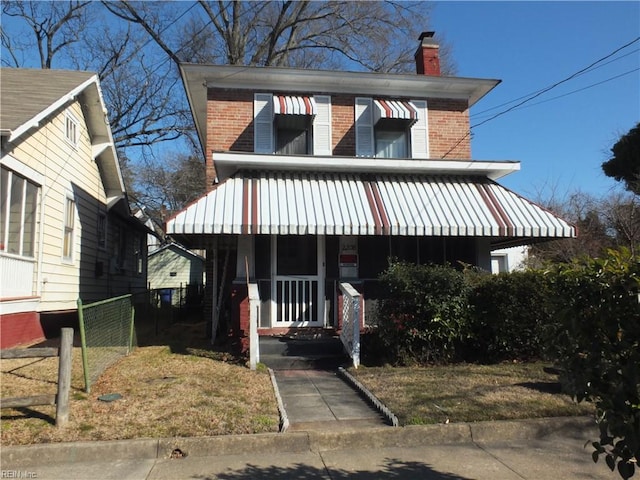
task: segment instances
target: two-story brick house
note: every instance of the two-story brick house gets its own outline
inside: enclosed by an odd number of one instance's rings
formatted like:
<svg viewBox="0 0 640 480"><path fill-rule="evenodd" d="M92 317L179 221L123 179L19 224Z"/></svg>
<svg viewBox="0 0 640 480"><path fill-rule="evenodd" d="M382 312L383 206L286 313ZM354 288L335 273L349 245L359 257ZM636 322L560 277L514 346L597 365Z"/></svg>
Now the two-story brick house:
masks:
<svg viewBox="0 0 640 480"><path fill-rule="evenodd" d="M438 47L430 34L422 34L416 56L417 74L399 74L183 64L180 69L205 155L208 193L167 222L167 233L190 246L207 249L208 282L214 317L220 310L219 302L232 297L235 308L246 300L247 279L258 284L261 303L260 331L265 334L295 327L329 327L339 325L336 282L347 280L363 293L365 299L376 299L377 276L387 267L389 256L421 263L465 262L490 270L491 249L575 235L575 228L538 206L498 184L496 180L519 169L519 163L471 160L469 109L500 82L496 80L440 76ZM232 308L231 326L243 332L248 326L238 317L240 309Z"/></svg>

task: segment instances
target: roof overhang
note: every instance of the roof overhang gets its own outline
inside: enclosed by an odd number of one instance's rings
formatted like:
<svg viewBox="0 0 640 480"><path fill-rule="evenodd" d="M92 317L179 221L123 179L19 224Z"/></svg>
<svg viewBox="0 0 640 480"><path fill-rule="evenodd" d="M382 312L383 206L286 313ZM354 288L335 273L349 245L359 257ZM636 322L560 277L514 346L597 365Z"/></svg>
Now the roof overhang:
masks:
<svg viewBox="0 0 640 480"><path fill-rule="evenodd" d="M352 173L366 172L373 173L392 173L434 175L464 175L483 176L496 180L521 169L518 161L498 161L422 159L389 159L366 157L314 156L290 156L234 152L217 152L212 155L215 167L221 181L229 177L239 170L266 170L299 171Z"/></svg>
<svg viewBox="0 0 640 480"><path fill-rule="evenodd" d="M183 239L215 235L244 235L267 234L296 235L384 235L394 236L484 237L497 244L518 244L576 236L575 227L545 209L484 177L479 176L413 175L360 173L272 172L240 172L224 182L167 221L167 234Z"/></svg>
<svg viewBox="0 0 640 480"><path fill-rule="evenodd" d="M412 74L398 74L367 72L354 72L267 67L229 66L184 63L179 66L182 79L202 145L205 145L207 123L207 88L227 88L266 91L284 91L294 93L348 94L410 98L436 98L466 100L469 108L500 83L500 80L459 77L432 76Z"/></svg>

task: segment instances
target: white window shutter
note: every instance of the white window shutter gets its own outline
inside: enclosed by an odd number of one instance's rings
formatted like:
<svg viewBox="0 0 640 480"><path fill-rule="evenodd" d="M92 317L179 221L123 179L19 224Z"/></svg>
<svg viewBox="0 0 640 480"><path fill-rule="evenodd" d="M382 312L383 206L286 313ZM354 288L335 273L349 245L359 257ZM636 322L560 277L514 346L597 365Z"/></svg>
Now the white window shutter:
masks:
<svg viewBox="0 0 640 480"><path fill-rule="evenodd" d="M375 152L373 121L373 107L371 98L357 97L355 100L355 118L356 140L356 156L374 156Z"/></svg>
<svg viewBox="0 0 640 480"><path fill-rule="evenodd" d="M313 155L332 155L331 132L331 96L317 95L313 97L316 104L317 112L313 122Z"/></svg>
<svg viewBox="0 0 640 480"><path fill-rule="evenodd" d="M429 142L428 137L429 133L428 128L428 115L427 102L424 100L412 100L411 103L418 113L418 119L411 128L411 158L424 159L429 158Z"/></svg>
<svg viewBox="0 0 640 480"><path fill-rule="evenodd" d="M254 96L254 152L259 153L274 153L273 122L273 95L266 93L256 93Z"/></svg>

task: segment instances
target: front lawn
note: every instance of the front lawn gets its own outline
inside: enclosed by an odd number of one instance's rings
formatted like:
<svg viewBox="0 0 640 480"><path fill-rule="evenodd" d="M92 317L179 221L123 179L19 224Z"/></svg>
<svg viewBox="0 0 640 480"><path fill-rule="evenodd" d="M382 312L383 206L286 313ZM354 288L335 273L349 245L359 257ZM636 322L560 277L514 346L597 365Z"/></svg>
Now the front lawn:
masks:
<svg viewBox="0 0 640 480"><path fill-rule="evenodd" d="M43 406L15 409L2 409L1 425L1 445L7 445L84 440L108 440L153 437L198 436L251 433L278 432L279 414L269 375L265 370L256 372L236 363L234 358L222 353L202 348L179 348L161 345L139 347L108 369L92 387L90 394L84 393L80 348L74 348L69 425L63 428L55 428L55 406ZM11 397L56 393L58 358L2 360L0 376L1 397ZM99 396L113 393L121 394L122 398L111 402L100 401ZM180 328L177 324L172 339L172 343L181 336Z"/></svg>
<svg viewBox="0 0 640 480"><path fill-rule="evenodd" d="M578 404L560 390L556 375L545 372L546 363L502 363L494 365L459 364L444 366L412 367L363 367L349 371L388 407L398 418L401 425L464 422L562 416L590 415L594 414L594 405L586 402Z"/></svg>

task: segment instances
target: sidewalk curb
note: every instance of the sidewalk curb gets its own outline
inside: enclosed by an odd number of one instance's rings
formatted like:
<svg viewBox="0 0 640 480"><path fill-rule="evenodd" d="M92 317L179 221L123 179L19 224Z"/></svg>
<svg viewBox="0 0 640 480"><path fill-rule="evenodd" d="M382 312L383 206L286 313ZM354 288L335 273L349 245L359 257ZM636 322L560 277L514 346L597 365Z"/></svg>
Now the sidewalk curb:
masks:
<svg viewBox="0 0 640 480"><path fill-rule="evenodd" d="M304 432L233 435L206 437L145 439L56 443L21 446L3 446L0 452L0 461L4 469L32 464L51 464L102 461L113 459L168 459L177 448L186 455L196 457L251 454L256 452L267 453L293 453L330 451L346 447L366 449L370 448L405 447L467 443L508 442L522 440L541 439L555 432L571 430L585 435L585 439L597 437L595 421L588 417L559 417L554 418L468 423L456 423L392 428L384 427L335 432Z"/></svg>

